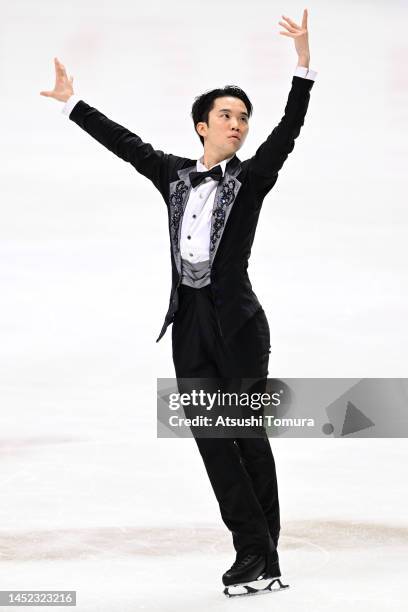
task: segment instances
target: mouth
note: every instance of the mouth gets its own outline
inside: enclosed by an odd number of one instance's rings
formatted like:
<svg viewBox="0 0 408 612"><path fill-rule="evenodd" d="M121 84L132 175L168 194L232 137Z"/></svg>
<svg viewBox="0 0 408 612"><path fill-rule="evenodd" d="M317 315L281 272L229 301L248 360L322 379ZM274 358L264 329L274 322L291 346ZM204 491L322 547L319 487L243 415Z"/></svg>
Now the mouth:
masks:
<svg viewBox="0 0 408 612"><path fill-rule="evenodd" d="M240 137L235 135L232 135L228 137L231 139L235 139L239 141L240 139Z"/></svg>

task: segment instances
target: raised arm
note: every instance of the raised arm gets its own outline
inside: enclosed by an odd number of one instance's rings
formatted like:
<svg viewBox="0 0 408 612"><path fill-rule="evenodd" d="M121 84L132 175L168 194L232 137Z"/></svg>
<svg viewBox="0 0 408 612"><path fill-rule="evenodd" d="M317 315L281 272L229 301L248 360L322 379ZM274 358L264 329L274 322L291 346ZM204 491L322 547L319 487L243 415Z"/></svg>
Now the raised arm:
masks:
<svg viewBox="0 0 408 612"><path fill-rule="evenodd" d="M68 78L65 68L58 58L54 58L55 70L55 85L53 91L41 91L40 95L53 98L62 102L76 102L69 114L69 118L73 121L100 143L116 155L133 166L140 173L152 181L162 194L166 187L167 181L169 159L174 157L153 148L151 144L143 142L140 137L119 124L111 120L96 109L74 96L73 83L73 77ZM71 107L70 103L65 106Z"/></svg>
<svg viewBox="0 0 408 612"><path fill-rule="evenodd" d="M287 158L294 148L295 140L298 136L303 125L310 98L310 94L317 72L309 70L310 54L308 41L307 18L307 10L305 8L301 27L287 17L282 16L287 23L280 21L279 24L285 27L287 31L279 33L294 38L296 50L298 55L298 65L293 77L291 89L288 97L283 116L278 124L264 142L260 145L255 154L249 161L249 170L257 175L257 182L263 188L270 188L276 181L279 172Z"/></svg>

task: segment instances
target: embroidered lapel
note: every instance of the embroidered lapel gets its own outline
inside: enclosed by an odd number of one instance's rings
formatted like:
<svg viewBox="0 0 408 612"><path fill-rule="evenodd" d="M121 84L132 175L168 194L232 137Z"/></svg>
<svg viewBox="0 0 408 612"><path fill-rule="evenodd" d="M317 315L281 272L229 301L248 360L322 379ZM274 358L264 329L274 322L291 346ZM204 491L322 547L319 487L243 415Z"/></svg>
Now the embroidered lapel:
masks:
<svg viewBox="0 0 408 612"><path fill-rule="evenodd" d="M225 175L218 185L215 196L212 216L211 220L210 243L209 251L210 255L210 266L212 266L213 262L232 208L242 184L236 177L239 173L241 169L241 164L239 158L235 157L227 163Z"/></svg>
<svg viewBox="0 0 408 612"><path fill-rule="evenodd" d="M186 205L191 188L191 183L188 174L196 169L196 165L178 171L179 179L170 183L169 190L169 219L170 239L174 257L179 275L181 275L181 265L180 240L182 221Z"/></svg>

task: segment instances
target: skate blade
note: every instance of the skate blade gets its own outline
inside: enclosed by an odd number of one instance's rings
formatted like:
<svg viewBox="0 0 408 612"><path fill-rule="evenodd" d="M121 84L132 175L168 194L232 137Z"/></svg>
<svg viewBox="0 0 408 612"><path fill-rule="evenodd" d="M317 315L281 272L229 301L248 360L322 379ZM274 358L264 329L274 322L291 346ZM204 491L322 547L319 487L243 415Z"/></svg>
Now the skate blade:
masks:
<svg viewBox="0 0 408 612"><path fill-rule="evenodd" d="M228 586L224 589L223 593L228 597L242 596L264 594L288 589L290 585L284 585L278 577L273 579L259 579L250 583L246 583Z"/></svg>

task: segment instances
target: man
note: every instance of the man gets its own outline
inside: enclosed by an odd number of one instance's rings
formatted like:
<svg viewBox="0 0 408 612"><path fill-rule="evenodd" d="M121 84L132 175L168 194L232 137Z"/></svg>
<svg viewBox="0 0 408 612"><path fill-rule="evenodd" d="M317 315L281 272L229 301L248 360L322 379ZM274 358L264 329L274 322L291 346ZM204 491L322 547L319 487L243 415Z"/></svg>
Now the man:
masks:
<svg viewBox="0 0 408 612"><path fill-rule="evenodd" d="M286 29L279 33L294 39L298 60L283 118L252 158L242 162L236 154L246 139L252 107L247 95L239 87L231 86L207 92L194 101L192 112L195 129L205 149L200 161L179 157L157 150L74 95L72 76L68 78L64 67L55 57L56 81L54 91L42 91L41 95L65 102L63 112L109 150L131 164L142 174L150 179L163 196L168 208L172 271L172 287L169 306L158 342L171 322L173 359L178 380L200 377L238 377L267 379L270 347L269 326L264 312L251 286L247 273L247 267L262 202L277 180L278 174L294 145L303 124L316 72L309 70L310 53L308 41L307 12L305 8L300 26L286 16L278 23ZM236 555L235 563L223 576L224 586L244 584L262 577L276 579L281 575L277 550L280 527L278 492L273 454L266 434L257 438L195 438L220 508L222 518L232 534Z"/></svg>

